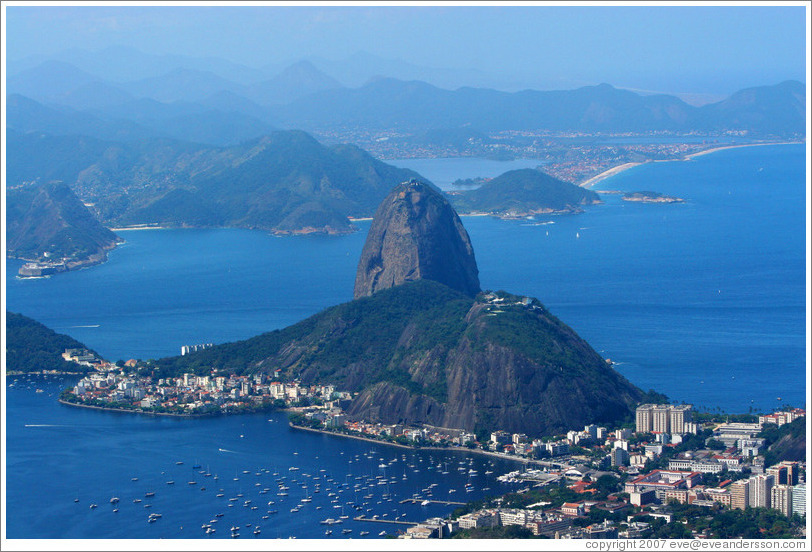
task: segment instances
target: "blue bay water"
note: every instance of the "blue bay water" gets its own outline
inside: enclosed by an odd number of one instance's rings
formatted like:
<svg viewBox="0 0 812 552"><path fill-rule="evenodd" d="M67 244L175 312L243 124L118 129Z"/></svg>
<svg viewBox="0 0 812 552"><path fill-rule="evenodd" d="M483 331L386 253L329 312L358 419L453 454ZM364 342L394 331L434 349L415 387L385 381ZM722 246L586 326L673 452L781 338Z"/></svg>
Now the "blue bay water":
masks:
<svg viewBox="0 0 812 552"><path fill-rule="evenodd" d="M401 159L387 160L386 162L402 168L412 169L430 180L439 188L446 191L456 189L452 184L455 180L482 177L494 177L511 170L530 168L536 168L546 163L545 161L532 159L519 159L508 161L504 161L476 158L437 158L421 159Z"/></svg>
<svg viewBox="0 0 812 552"><path fill-rule="evenodd" d="M6 527L8 539L58 538L77 539L167 538L184 539L231 539L230 527L239 527L240 539L312 538L382 538L381 530L392 536L409 526L353 520L357 515L412 522L451 512L456 504L400 503L416 495L429 500L463 502L515 489L517 485L498 482L496 476L518 468L515 462L459 451L414 450L290 429L284 412L200 419L182 419L97 411L60 405L55 398L72 380L66 377L9 377L16 384L7 389ZM347 515L340 525L324 526L319 521L340 518ZM162 514L158 522L147 522L152 513ZM207 535L202 526L211 525L216 531ZM121 499L114 506L109 500L114 497ZM467 482L476 490L465 492ZM290 512L298 504L303 504L298 512ZM334 534L324 535L329 526ZM309 496L312 502L299 502Z"/></svg>
<svg viewBox="0 0 812 552"><path fill-rule="evenodd" d="M580 334L634 384L704 408L738 412L806 402L805 283L806 253L804 147L793 145L732 149L682 162L644 164L600 183L600 188L614 190L651 190L687 198L684 204L633 204L604 193L604 203L579 214L519 222L472 216L463 219L475 249L482 287L538 297L551 311ZM346 439L290 432L281 416L251 416L198 420L178 420L88 411L59 405L54 397L71 379L23 379L7 395L7 508L9 537L196 537L220 505L210 490L191 489L185 478L195 461L220 475L226 498L239 491L244 478L268 479L258 468L287 470L296 461L311 475L322 468L342 478L359 466L371 477L385 454L400 457L403 451ZM105 265L46 279L14 279L19 262L7 261L7 307L81 340L111 360L176 355L184 344L233 341L292 324L329 306L351 299L355 268L370 223L360 221L358 233L341 237L307 236L280 238L248 230L165 230L120 232L128 243L114 251ZM262 522L262 537L323 536L324 526L316 524L334 504L323 503L324 509L289 513L290 506ZM444 494L468 480L427 479L423 470L408 473L413 482L397 491L398 501L438 480ZM146 524L147 511L131 500L151 485L161 487L154 504L167 523ZM452 171L444 160L424 160L420 173L438 183ZM227 510L222 524L249 523L253 511L241 504ZM409 510L407 519L416 520L451 509L437 505ZM501 165L479 165L459 177L499 175ZM437 460L438 454L405 452L415 466ZM399 507L376 494L372 514ZM112 514L108 501L116 493L123 499L119 514ZM382 527L354 525L352 537L367 529L375 537ZM346 458L372 449L376 452L356 465ZM487 460L477 456L470 461L484 474ZM164 480L171 475L177 482L170 490ZM224 526L215 535L228 536Z"/></svg>

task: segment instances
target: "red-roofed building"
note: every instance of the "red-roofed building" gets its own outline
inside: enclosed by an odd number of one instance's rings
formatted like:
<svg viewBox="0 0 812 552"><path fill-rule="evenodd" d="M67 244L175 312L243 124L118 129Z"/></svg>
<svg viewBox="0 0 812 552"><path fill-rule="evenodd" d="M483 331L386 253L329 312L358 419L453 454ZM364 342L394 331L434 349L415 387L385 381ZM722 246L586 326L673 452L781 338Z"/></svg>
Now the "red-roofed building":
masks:
<svg viewBox="0 0 812 552"><path fill-rule="evenodd" d="M594 493L598 491L595 489L587 489L593 483L582 481L578 481L568 487L573 490L577 493Z"/></svg>

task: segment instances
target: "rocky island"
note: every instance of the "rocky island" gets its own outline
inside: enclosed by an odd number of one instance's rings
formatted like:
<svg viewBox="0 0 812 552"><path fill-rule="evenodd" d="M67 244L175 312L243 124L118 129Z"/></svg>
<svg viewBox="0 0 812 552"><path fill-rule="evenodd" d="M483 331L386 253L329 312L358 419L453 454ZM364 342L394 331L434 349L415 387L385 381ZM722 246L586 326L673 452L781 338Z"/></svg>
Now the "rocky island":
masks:
<svg viewBox="0 0 812 552"><path fill-rule="evenodd" d="M373 423L422 424L476 431L502 430L552 436L575 425L613 422L628 418L643 395L570 328L551 314L538 299L502 292L480 291L478 273L469 239L457 215L439 191L425 183L412 181L397 185L381 203L359 263L354 300L328 309L292 326L238 342L224 344L183 356L160 359L152 365L157 377L173 377L185 373L278 374L282 381L300 381L303 385L330 384L354 394L345 411L349 418Z"/></svg>
<svg viewBox="0 0 812 552"><path fill-rule="evenodd" d="M672 196L668 196L660 193L649 191L637 191L635 192L629 192L624 194L621 199L632 202L655 203L680 203L685 201L684 199Z"/></svg>

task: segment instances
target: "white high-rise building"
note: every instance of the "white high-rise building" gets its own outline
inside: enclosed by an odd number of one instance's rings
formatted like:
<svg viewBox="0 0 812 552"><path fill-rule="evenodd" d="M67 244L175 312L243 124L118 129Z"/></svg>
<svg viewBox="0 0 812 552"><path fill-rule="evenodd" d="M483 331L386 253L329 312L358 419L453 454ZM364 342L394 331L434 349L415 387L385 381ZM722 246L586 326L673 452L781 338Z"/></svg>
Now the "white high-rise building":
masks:
<svg viewBox="0 0 812 552"><path fill-rule="evenodd" d="M771 507L771 492L775 479L773 475L762 474L750 477L750 499L749 503L751 507Z"/></svg>
<svg viewBox="0 0 812 552"><path fill-rule="evenodd" d="M801 483L794 486L792 493L792 505L793 513L796 513L801 516L804 517L806 513L806 487L805 483Z"/></svg>
<svg viewBox="0 0 812 552"><path fill-rule="evenodd" d="M668 405L655 405L652 411L652 431L656 433L670 433L670 409Z"/></svg>
<svg viewBox="0 0 812 552"><path fill-rule="evenodd" d="M792 514L792 502L793 488L788 485L780 484L772 487L771 492L771 508L779 511L789 518Z"/></svg>
<svg viewBox="0 0 812 552"><path fill-rule="evenodd" d="M651 432L653 425L652 427L651 411L654 405L648 404L640 405L636 410L636 432L641 433Z"/></svg>
<svg viewBox="0 0 812 552"><path fill-rule="evenodd" d="M692 409L691 405L676 405L669 408L669 422L670 426L669 433L682 434L688 432L685 426L686 422L692 422Z"/></svg>

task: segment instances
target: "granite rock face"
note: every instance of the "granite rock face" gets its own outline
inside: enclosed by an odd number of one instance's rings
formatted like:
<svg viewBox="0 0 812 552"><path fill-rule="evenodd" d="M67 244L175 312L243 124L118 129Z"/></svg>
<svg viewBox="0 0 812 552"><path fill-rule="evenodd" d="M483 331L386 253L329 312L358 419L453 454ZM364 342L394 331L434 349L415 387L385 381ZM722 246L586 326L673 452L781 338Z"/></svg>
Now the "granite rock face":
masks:
<svg viewBox="0 0 812 552"><path fill-rule="evenodd" d="M442 194L427 184L413 180L397 185L378 207L359 261L354 290L354 298L369 296L377 291L420 279L434 280L471 296L480 291L477 266L470 239L457 214Z"/></svg>

